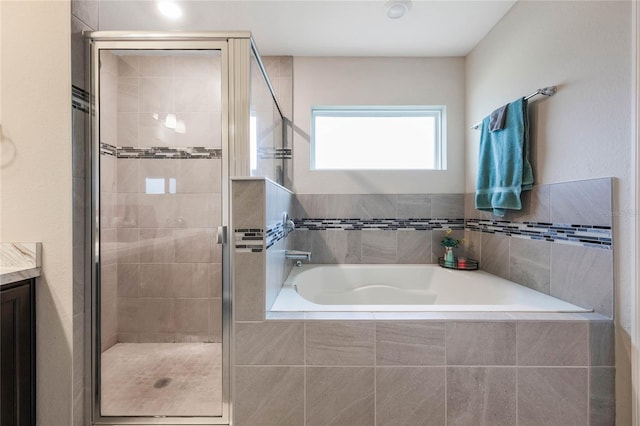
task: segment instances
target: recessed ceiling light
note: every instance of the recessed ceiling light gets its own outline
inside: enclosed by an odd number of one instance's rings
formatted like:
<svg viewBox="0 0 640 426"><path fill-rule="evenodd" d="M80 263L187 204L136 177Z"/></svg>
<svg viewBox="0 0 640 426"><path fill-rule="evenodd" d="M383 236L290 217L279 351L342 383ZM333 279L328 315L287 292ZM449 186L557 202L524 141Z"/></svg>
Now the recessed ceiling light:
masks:
<svg viewBox="0 0 640 426"><path fill-rule="evenodd" d="M179 19L182 15L182 10L180 6L176 2L167 0L162 0L157 3L158 10L166 17L172 19Z"/></svg>
<svg viewBox="0 0 640 426"><path fill-rule="evenodd" d="M403 17L411 8L411 0L393 0L386 3L385 8L386 6L387 14L388 18L393 19L398 19Z"/></svg>

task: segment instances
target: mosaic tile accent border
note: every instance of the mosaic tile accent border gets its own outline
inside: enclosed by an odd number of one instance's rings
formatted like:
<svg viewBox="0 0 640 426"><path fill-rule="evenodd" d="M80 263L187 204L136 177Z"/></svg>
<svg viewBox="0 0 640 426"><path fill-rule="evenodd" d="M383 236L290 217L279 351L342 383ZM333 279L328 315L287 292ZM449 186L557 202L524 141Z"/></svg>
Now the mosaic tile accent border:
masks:
<svg viewBox="0 0 640 426"><path fill-rule="evenodd" d="M262 252L264 248L265 239L264 238L264 230L255 228L240 228L234 230L234 237L235 253Z"/></svg>
<svg viewBox="0 0 640 426"><path fill-rule="evenodd" d="M396 230L400 229L413 230L425 230L442 229L463 230L465 227L465 219L318 219L306 218L304 219L294 219L296 229L303 230L326 230L330 229L345 230Z"/></svg>
<svg viewBox="0 0 640 426"><path fill-rule="evenodd" d="M470 219L466 221L466 229L474 231L504 235L535 240L541 240L565 244L606 249L612 250L612 231L611 227L573 224L559 224L535 222L527 222L519 223L504 221Z"/></svg>
<svg viewBox="0 0 640 426"><path fill-rule="evenodd" d="M305 218L294 220L296 229L317 231L330 230L406 230L425 231L442 229L465 230L496 234L501 234L518 238L532 239L564 244L598 248L612 250L612 227L575 224L560 224L536 222L518 222L472 219L465 220L461 219L323 219Z"/></svg>
<svg viewBox="0 0 640 426"><path fill-rule="evenodd" d="M114 146L105 143L101 143L100 146L100 154L107 155L115 157L117 157L117 148Z"/></svg>
<svg viewBox="0 0 640 426"><path fill-rule="evenodd" d="M91 112L91 98L89 92L86 91L72 84L72 108L88 114Z"/></svg>
<svg viewBox="0 0 640 426"><path fill-rule="evenodd" d="M266 232L266 249L268 249L276 243L281 240L285 238L284 226L282 222L277 222L276 224L268 226Z"/></svg>
<svg viewBox="0 0 640 426"><path fill-rule="evenodd" d="M261 229L249 229L245 228L241 229L236 229L234 232L235 253L249 252L261 252L271 247L276 243L286 237L285 236L283 222L278 222L278 223L268 226L266 232Z"/></svg>
<svg viewBox="0 0 640 426"><path fill-rule="evenodd" d="M276 148L264 147L258 149L258 157L261 159L292 159L292 148Z"/></svg>
<svg viewBox="0 0 640 426"><path fill-rule="evenodd" d="M117 158L163 159L221 159L223 150L215 148L195 147L152 147L144 148L122 147L117 147L103 142L100 145L101 154L111 155Z"/></svg>

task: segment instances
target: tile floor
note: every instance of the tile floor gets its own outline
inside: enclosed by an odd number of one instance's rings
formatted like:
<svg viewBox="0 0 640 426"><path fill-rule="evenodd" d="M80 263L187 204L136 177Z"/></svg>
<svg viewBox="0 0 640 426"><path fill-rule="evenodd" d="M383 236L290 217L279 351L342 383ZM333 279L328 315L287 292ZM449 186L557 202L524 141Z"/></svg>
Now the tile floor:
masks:
<svg viewBox="0 0 640 426"><path fill-rule="evenodd" d="M220 416L222 409L222 360L220 343L117 343L102 354L101 412L103 416Z"/></svg>

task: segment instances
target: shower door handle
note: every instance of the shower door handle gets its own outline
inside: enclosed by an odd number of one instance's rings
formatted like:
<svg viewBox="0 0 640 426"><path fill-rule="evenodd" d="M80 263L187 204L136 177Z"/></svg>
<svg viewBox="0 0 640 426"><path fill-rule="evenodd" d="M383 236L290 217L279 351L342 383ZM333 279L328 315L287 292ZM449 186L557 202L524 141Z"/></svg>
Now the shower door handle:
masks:
<svg viewBox="0 0 640 426"><path fill-rule="evenodd" d="M227 240L227 227L225 226L219 226L217 227L216 236L216 243L219 244L226 244Z"/></svg>

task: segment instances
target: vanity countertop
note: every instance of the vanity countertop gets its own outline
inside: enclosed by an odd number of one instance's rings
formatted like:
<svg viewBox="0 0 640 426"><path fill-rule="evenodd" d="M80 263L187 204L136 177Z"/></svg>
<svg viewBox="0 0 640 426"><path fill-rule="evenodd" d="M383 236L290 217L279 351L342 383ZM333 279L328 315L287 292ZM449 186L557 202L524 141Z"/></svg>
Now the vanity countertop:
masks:
<svg viewBox="0 0 640 426"><path fill-rule="evenodd" d="M4 242L0 244L0 286L13 283L19 281L37 277L41 275L42 244L33 242Z"/></svg>

